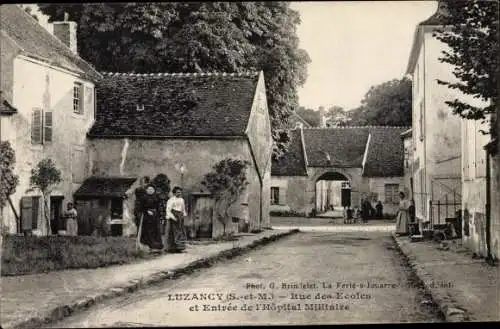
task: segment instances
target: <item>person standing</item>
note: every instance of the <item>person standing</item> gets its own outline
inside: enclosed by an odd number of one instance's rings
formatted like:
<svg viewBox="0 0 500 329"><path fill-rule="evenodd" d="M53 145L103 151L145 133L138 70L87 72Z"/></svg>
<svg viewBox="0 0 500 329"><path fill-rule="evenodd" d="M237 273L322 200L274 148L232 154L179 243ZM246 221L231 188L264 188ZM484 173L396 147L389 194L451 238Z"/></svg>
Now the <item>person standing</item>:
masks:
<svg viewBox="0 0 500 329"><path fill-rule="evenodd" d="M370 216L371 210L372 212L372 207L370 202L367 197L363 200L362 205L362 213L363 223L367 223Z"/></svg>
<svg viewBox="0 0 500 329"><path fill-rule="evenodd" d="M381 201L379 200L376 205L376 218L378 219L382 219L383 215L383 206Z"/></svg>
<svg viewBox="0 0 500 329"><path fill-rule="evenodd" d="M184 225L184 217L187 216L184 199L182 197L182 189L177 186L172 189L173 196L167 201L166 209L167 227L167 252L181 252L185 250L186 235Z"/></svg>
<svg viewBox="0 0 500 329"><path fill-rule="evenodd" d="M72 202L67 203L67 209L65 213L64 212L64 216L66 223L66 235L73 236L77 236L78 234L78 228L77 215L78 215L77 211Z"/></svg>
<svg viewBox="0 0 500 329"><path fill-rule="evenodd" d="M399 195L400 198L399 209L396 221L396 234L399 235L407 235L409 232L410 213L409 215L410 208L410 203L405 197L405 196L404 192L400 192Z"/></svg>
<svg viewBox="0 0 500 329"><path fill-rule="evenodd" d="M148 185L145 190L145 194L140 198L139 205L139 211L142 218L142 227L141 231L140 242L148 246L153 251L158 251L164 248L163 246L160 228L160 214L159 216L160 201L155 189L152 185Z"/></svg>

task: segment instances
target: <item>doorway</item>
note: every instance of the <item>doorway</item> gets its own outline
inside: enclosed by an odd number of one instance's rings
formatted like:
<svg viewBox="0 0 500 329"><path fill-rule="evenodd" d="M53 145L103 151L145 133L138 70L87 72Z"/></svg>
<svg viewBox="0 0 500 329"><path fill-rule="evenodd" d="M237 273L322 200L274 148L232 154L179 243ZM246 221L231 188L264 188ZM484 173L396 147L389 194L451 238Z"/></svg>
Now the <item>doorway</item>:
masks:
<svg viewBox="0 0 500 329"><path fill-rule="evenodd" d="M62 196L51 196L50 199L50 210L51 230L53 235L57 235L59 229L63 229L59 226L61 226L62 220L62 206L64 197Z"/></svg>

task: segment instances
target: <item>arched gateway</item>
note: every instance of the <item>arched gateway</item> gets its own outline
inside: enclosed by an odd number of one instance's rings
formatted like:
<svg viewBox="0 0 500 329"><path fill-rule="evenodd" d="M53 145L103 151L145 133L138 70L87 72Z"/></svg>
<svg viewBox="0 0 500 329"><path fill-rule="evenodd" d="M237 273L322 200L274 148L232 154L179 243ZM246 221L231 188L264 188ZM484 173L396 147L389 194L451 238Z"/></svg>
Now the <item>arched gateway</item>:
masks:
<svg viewBox="0 0 500 329"><path fill-rule="evenodd" d="M387 213L397 210L395 192L404 189L403 181L404 170L403 166L404 154L403 142L401 135L408 127L346 127L324 128L299 128L290 130L291 141L287 153L281 158L273 159L271 175L271 212L289 213L291 215L300 215L313 216L329 209L332 204L336 208L346 206L359 207L361 199L365 195L373 198L372 202L381 200Z"/></svg>

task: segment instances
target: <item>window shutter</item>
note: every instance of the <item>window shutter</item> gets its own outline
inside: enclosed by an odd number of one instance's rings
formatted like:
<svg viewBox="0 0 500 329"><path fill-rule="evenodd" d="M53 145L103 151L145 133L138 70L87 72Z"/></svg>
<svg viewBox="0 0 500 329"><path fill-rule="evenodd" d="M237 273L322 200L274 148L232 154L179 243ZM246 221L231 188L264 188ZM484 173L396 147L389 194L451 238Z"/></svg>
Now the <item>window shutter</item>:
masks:
<svg viewBox="0 0 500 329"><path fill-rule="evenodd" d="M28 231L32 230L33 222L33 201L32 197L22 197L21 200L21 230L24 231Z"/></svg>
<svg viewBox="0 0 500 329"><path fill-rule="evenodd" d="M45 112L44 115L44 133L43 138L44 136L44 142L52 142L53 121L52 113L53 112Z"/></svg>
<svg viewBox="0 0 500 329"><path fill-rule="evenodd" d="M41 144L42 142L42 111L39 109L34 109L32 115L31 136L33 145L34 144Z"/></svg>
<svg viewBox="0 0 500 329"><path fill-rule="evenodd" d="M33 196L35 197L32 197L32 229L34 230L38 228L38 222L40 211L40 204L41 198L37 196Z"/></svg>

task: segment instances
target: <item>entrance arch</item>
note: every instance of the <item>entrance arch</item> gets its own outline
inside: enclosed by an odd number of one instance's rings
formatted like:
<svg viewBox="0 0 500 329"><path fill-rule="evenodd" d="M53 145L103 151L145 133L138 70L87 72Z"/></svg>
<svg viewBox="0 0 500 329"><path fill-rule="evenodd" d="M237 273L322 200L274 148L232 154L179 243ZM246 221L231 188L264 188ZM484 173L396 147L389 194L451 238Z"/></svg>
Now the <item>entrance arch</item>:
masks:
<svg viewBox="0 0 500 329"><path fill-rule="evenodd" d="M352 182L349 176L338 171L327 171L318 175L314 182L315 184L315 207L316 215L328 211L332 207L336 209L342 208L346 205L350 205L350 189Z"/></svg>

